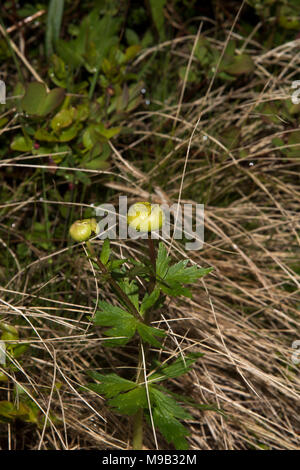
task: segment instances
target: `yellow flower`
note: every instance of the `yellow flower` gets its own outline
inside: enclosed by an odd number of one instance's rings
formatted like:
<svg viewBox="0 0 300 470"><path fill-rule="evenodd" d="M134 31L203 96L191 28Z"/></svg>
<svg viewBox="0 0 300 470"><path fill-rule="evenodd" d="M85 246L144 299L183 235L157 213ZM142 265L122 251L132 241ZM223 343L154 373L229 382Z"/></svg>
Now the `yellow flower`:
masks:
<svg viewBox="0 0 300 470"><path fill-rule="evenodd" d="M75 221L71 226L69 230L69 233L73 240L77 242L81 242L85 241L89 239L93 232L96 234L98 233L97 226L97 222L95 218L90 218L92 219L84 219Z"/></svg>
<svg viewBox="0 0 300 470"><path fill-rule="evenodd" d="M127 222L129 226L137 231L144 232L149 232L154 231L159 229L163 226L165 219L164 213L161 208L159 204L152 204L148 202L139 202L134 204L129 208L127 216Z"/></svg>

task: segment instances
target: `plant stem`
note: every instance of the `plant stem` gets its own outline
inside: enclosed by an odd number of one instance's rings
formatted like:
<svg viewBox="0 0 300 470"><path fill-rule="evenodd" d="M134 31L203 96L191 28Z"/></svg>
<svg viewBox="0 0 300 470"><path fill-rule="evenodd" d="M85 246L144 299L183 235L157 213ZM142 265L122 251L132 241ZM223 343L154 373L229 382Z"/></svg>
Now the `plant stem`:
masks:
<svg viewBox="0 0 300 470"><path fill-rule="evenodd" d="M147 239L149 251L149 256L152 266L153 272L151 278L150 276L150 281L148 289L148 293L151 294L155 286L156 278L156 254L155 249L154 242L152 238ZM145 321L148 325L149 324L149 320L148 318L147 311L145 317Z"/></svg>
<svg viewBox="0 0 300 470"><path fill-rule="evenodd" d="M133 437L132 446L133 450L142 450L143 444L143 408L140 408L134 416L133 433Z"/></svg>
<svg viewBox="0 0 300 470"><path fill-rule="evenodd" d="M155 275L156 265L156 255L154 243L152 238L151 237L147 239L148 243L149 251L149 257L154 271L154 275Z"/></svg>
<svg viewBox="0 0 300 470"><path fill-rule="evenodd" d="M90 242L88 240L86 244L89 251L95 262L96 262L102 273L108 276L112 286L122 299L129 309L134 316L140 321L144 321L144 320L127 295L120 287L117 283L112 277L110 273L102 262L97 256ZM140 408L134 417L133 434L133 450L141 450L143 443L143 410L144 409ZM141 340L139 347L139 359L137 375L136 383L143 383L143 367L142 344ZM145 352L148 348L144 345Z"/></svg>
<svg viewBox="0 0 300 470"><path fill-rule="evenodd" d="M133 423L133 437L132 446L134 450L142 450L143 446L143 408L140 408L134 416ZM137 374L136 383L140 384L144 381L143 372L144 366L144 362L146 363L148 357L149 349L149 343L145 344L140 338L139 351L139 357ZM152 238L148 238L149 256L152 266L153 270L153 274L150 281L148 288L149 295L153 290L155 286L156 260L155 246ZM144 322L148 325L151 323L151 313L150 309L145 312ZM144 350L144 361L143 360L142 347Z"/></svg>
<svg viewBox="0 0 300 470"><path fill-rule="evenodd" d="M143 408L140 408L136 413L133 418L133 433L132 446L133 450L142 450L143 446ZM139 349L139 357L137 373L136 383L139 384L143 382L143 369L144 363L143 365L142 350L142 340L140 340Z"/></svg>

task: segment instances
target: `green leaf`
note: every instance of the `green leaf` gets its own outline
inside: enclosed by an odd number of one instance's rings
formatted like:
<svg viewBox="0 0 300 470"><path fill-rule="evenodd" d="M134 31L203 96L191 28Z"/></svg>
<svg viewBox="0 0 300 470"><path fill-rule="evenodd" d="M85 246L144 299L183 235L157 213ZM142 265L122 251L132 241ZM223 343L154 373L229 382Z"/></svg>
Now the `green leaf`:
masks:
<svg viewBox="0 0 300 470"><path fill-rule="evenodd" d="M178 282L185 283L193 283L199 278L210 272L211 272L212 268L199 268L194 265L190 267L186 267L188 263L188 259L180 262L170 267L165 278L167 282L172 283Z"/></svg>
<svg viewBox="0 0 300 470"><path fill-rule="evenodd" d="M159 278L163 279L165 276L168 270L170 260L167 254L167 251L163 243L159 243L159 248L157 253L156 266L156 273Z"/></svg>
<svg viewBox="0 0 300 470"><path fill-rule="evenodd" d="M156 340L155 336L164 337L166 332L146 325L137 319L131 314L120 308L103 301L99 301L99 306L101 310L97 312L92 321L99 326L107 326L112 327L105 331L104 335L113 337L113 339L103 342L104 346L118 346L127 344L137 330L142 339L152 345L160 348L161 344ZM120 282L120 286L126 286L127 292L124 290L138 309L138 298L136 293L135 295L136 285L133 283L124 283Z"/></svg>
<svg viewBox="0 0 300 470"><path fill-rule="evenodd" d="M82 57L78 51L77 44L75 41L70 41L68 42L61 39L59 39L56 44L56 48L60 57L62 58L63 62L67 64L72 68L79 68L82 64L83 66L84 61Z"/></svg>
<svg viewBox="0 0 300 470"><path fill-rule="evenodd" d="M275 147L284 147L284 145L285 145L283 140L280 138L276 137L272 139L272 143L274 146Z"/></svg>
<svg viewBox="0 0 300 470"><path fill-rule="evenodd" d="M135 281L134 280L130 281L128 279L124 279L119 281L119 284L121 288L126 294L130 299L133 304L138 311L139 309L139 290L137 285Z"/></svg>
<svg viewBox="0 0 300 470"><path fill-rule="evenodd" d="M111 272L112 271L117 269L128 260L124 259L120 259L118 260L113 260L109 261L108 265L107 266Z"/></svg>
<svg viewBox="0 0 300 470"><path fill-rule="evenodd" d="M173 443L177 450L187 450L189 447L187 440L186 441L185 436L189 435L189 431L175 418L171 415L166 413L162 413L159 408L155 408L152 414L153 416L154 425L158 428L168 443Z"/></svg>
<svg viewBox="0 0 300 470"><path fill-rule="evenodd" d="M156 303L160 295L160 290L157 288L156 288L151 292L150 296L147 292L145 295L143 299L140 307L140 311L143 316L144 314L144 313Z"/></svg>
<svg viewBox="0 0 300 470"><path fill-rule="evenodd" d="M122 414L131 415L136 413L141 408L147 408L147 400L145 387L129 380L124 379L116 374L112 373L104 375L94 371L91 371L87 373L96 380L101 382L97 384L88 384L87 388L94 391L99 394L104 396L109 399L108 404L116 411ZM87 387L81 387L82 390Z"/></svg>
<svg viewBox="0 0 300 470"><path fill-rule="evenodd" d="M112 407L118 412L122 414L128 415L132 415L136 413L140 408L147 408L148 404L147 403L147 398L146 393L145 386L139 386L134 389L126 393L122 393L114 398L110 399L108 403Z"/></svg>
<svg viewBox="0 0 300 470"><path fill-rule="evenodd" d="M12 150L15 150L25 152L32 150L33 143L29 136L18 135L16 136L15 136L10 146Z"/></svg>
<svg viewBox="0 0 300 470"><path fill-rule="evenodd" d="M143 323L139 322L137 322L137 329L140 336L144 341L155 347L161 348L161 346L160 342L156 340L155 336L163 337L167 334L164 331L148 326Z"/></svg>
<svg viewBox="0 0 300 470"><path fill-rule="evenodd" d="M125 32L125 34L126 40L129 45L129 46L139 44L140 42L140 41L139 37L135 31L129 28L127 28Z"/></svg>
<svg viewBox="0 0 300 470"><path fill-rule="evenodd" d="M14 326L7 323L1 322L0 323L0 331L1 329L4 333L6 331L12 333L17 340L19 336L18 334L18 331Z"/></svg>
<svg viewBox="0 0 300 470"><path fill-rule="evenodd" d="M48 74L54 84L60 87L65 88L67 87L67 79L68 75L67 71L66 66L63 60L55 54L53 54L50 59L50 65L48 69Z"/></svg>
<svg viewBox="0 0 300 470"><path fill-rule="evenodd" d="M204 355L201 353L191 353L184 358L181 356L174 361L170 364L167 363L160 367L156 373L149 376L150 381L156 380L159 381L165 379L178 377L190 371L191 367L198 358Z"/></svg>
<svg viewBox="0 0 300 470"><path fill-rule="evenodd" d="M38 421L38 416L40 411L38 407L31 401L26 403L24 403L20 402L16 412L16 417L21 420L25 422L32 423L37 423Z"/></svg>
<svg viewBox="0 0 300 470"><path fill-rule="evenodd" d="M218 408L216 404L200 404L194 401L194 400L177 393L171 392L162 386L160 385L155 386L164 393L166 393L171 396L175 398L176 400L187 404L193 407L201 410L205 410L214 411L226 417L226 414L219 408Z"/></svg>
<svg viewBox="0 0 300 470"><path fill-rule="evenodd" d="M187 267L189 260L181 261L170 267L169 268L170 259L167 254L167 251L162 242L160 243L156 262L156 268L157 280L162 291L167 294L175 296L184 295L191 298L191 292L186 288L181 285L184 284L190 284L212 271L212 268L199 268L195 265Z"/></svg>
<svg viewBox="0 0 300 470"><path fill-rule="evenodd" d="M48 114L61 104L64 98L65 92L64 88L55 88L48 92L47 92L45 84L40 82L31 82L27 87L24 95L21 101L21 106L24 112L33 115L40 116L44 116Z"/></svg>
<svg viewBox="0 0 300 470"><path fill-rule="evenodd" d="M117 395L121 392L125 392L130 390L136 387L136 383L125 379L121 377L114 373L104 375L94 371L91 371L87 373L94 379L101 382L97 384L89 384L88 387L90 389L101 395L103 395L107 398L111 398Z"/></svg>
<svg viewBox="0 0 300 470"><path fill-rule="evenodd" d="M186 66L183 66L179 68L179 78L180 76L181 80L185 80L185 78L187 82L196 82L198 79L198 77L195 71L191 68L190 69L187 75L186 76L187 68Z"/></svg>
<svg viewBox="0 0 300 470"><path fill-rule="evenodd" d="M106 239L105 239L103 244L102 247L100 258L101 262L105 265L107 265L110 255L111 251L110 246L110 242L108 238Z"/></svg>
<svg viewBox="0 0 300 470"><path fill-rule="evenodd" d="M151 14L157 30L161 39L165 38L164 37L164 27L163 29L164 23L164 12L163 10L166 3L166 0L149 0L150 4Z"/></svg>
<svg viewBox="0 0 300 470"><path fill-rule="evenodd" d="M99 326L110 326L111 328L105 331L104 330L104 335L114 337L123 337L121 338L116 338L103 342L104 346L108 347L125 345L132 338L135 333L137 320L129 313L118 307L103 301L99 301L99 306L101 310L96 312L96 314L92 321Z"/></svg>
<svg viewBox="0 0 300 470"><path fill-rule="evenodd" d="M109 163L104 160L102 156L101 156L83 164L81 166L87 169L96 170L104 170L108 168L109 167Z"/></svg>
<svg viewBox="0 0 300 470"><path fill-rule="evenodd" d="M61 129L70 126L72 122L74 113L74 109L69 109L63 108L65 109L60 110L53 118L51 121L51 126L54 131L57 132L61 131Z"/></svg>
<svg viewBox="0 0 300 470"><path fill-rule="evenodd" d="M163 414L169 414L177 418L182 419L192 419L191 415L171 397L160 391L154 386L149 387L150 393L150 399L154 406L159 408Z"/></svg>
<svg viewBox="0 0 300 470"><path fill-rule="evenodd" d="M3 341L7 341L9 342L8 345L14 343L10 343L13 341L17 340L18 338L18 333L17 335L9 331L4 331L1 336L1 340Z"/></svg>
<svg viewBox="0 0 300 470"><path fill-rule="evenodd" d="M14 358L18 358L24 354L28 348L30 346L27 344L22 344L18 345L13 348L12 355Z"/></svg>
<svg viewBox="0 0 300 470"><path fill-rule="evenodd" d="M157 426L167 441L169 443L173 443L177 450L183 450L188 448L188 444L185 438L186 435L189 435L189 431L182 425L179 419L190 419L193 417L173 399L153 386L149 386L150 397L150 401L153 407L153 418L155 426Z"/></svg>
<svg viewBox="0 0 300 470"><path fill-rule="evenodd" d="M299 14L295 8L296 5L282 5L279 10L279 16L278 21L279 25L288 30L298 30L300 25L299 18Z"/></svg>
<svg viewBox="0 0 300 470"><path fill-rule="evenodd" d="M62 142L68 142L72 140L76 137L78 133L81 128L81 125L77 123L74 124L68 128L63 130L62 131L59 136L59 141Z"/></svg>
<svg viewBox="0 0 300 470"><path fill-rule="evenodd" d="M38 128L40 129L37 129L34 135L34 137L36 140L50 142L55 142L58 140L54 135L50 134L47 130L43 128Z"/></svg>
<svg viewBox="0 0 300 470"><path fill-rule="evenodd" d="M121 127L117 127L107 128L101 123L94 127L94 128L97 133L109 140L111 138L120 133L121 129Z"/></svg>
<svg viewBox="0 0 300 470"><path fill-rule="evenodd" d="M288 145L292 145L294 146L286 149L283 149L285 154L289 157L299 157L300 139L300 131L297 131L290 133L288 139Z"/></svg>
<svg viewBox="0 0 300 470"><path fill-rule="evenodd" d="M58 40L60 31L63 14L64 4L64 0L50 0L49 5L47 17L46 30L45 44L46 48L46 55L48 56L52 54L53 50L53 46L56 42Z"/></svg>
<svg viewBox="0 0 300 470"><path fill-rule="evenodd" d="M132 45L127 48L125 52L124 62L129 62L135 58L140 51L141 50L141 46L138 44L134 45Z"/></svg>
<svg viewBox="0 0 300 470"><path fill-rule="evenodd" d="M232 75L235 75L248 74L253 72L255 68L255 65L252 59L249 55L245 54L241 54L241 55L234 57L233 61L229 64L222 67L224 71Z"/></svg>
<svg viewBox="0 0 300 470"><path fill-rule="evenodd" d="M8 382L9 379L8 378L5 374L5 373L1 371L0 374L0 385L2 381L3 382ZM1 421L1 417L0 419Z"/></svg>
<svg viewBox="0 0 300 470"><path fill-rule="evenodd" d="M0 421L2 421L6 422L12 419L14 419L17 411L15 407L11 402L3 400L4 401L0 401Z"/></svg>

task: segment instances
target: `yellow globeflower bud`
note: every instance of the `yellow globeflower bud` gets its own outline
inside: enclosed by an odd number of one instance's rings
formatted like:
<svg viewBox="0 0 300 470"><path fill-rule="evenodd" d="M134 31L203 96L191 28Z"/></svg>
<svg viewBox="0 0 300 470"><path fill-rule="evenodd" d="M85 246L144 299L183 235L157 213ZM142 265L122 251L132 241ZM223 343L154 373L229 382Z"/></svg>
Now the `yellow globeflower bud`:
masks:
<svg viewBox="0 0 300 470"><path fill-rule="evenodd" d="M95 218L90 218L92 219L84 219L75 221L71 226L69 230L69 233L73 240L77 242L81 242L85 241L89 239L93 232L97 234L98 233L97 228L97 222Z"/></svg>
<svg viewBox="0 0 300 470"><path fill-rule="evenodd" d="M129 208L127 218L127 222L129 226L137 231L144 232L149 232L154 231L159 229L163 226L165 219L164 213L161 208L159 204L152 204L148 202L139 202L134 204Z"/></svg>

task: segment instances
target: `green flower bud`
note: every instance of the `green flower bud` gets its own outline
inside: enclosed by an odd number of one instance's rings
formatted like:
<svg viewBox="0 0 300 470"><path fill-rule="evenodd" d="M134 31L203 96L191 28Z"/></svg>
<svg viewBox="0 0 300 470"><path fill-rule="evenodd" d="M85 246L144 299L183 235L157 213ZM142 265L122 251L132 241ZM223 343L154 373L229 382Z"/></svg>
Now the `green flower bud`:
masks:
<svg viewBox="0 0 300 470"><path fill-rule="evenodd" d="M97 222L95 218L90 218L92 219L84 219L75 221L71 226L69 230L69 233L73 240L77 242L81 242L86 241L91 237L92 233L98 234Z"/></svg>
<svg viewBox="0 0 300 470"><path fill-rule="evenodd" d="M137 231L144 232L149 232L154 231L159 229L163 226L165 219L164 213L161 208L159 204L152 204L148 202L139 202L134 204L129 208L127 216L127 222L129 226Z"/></svg>

